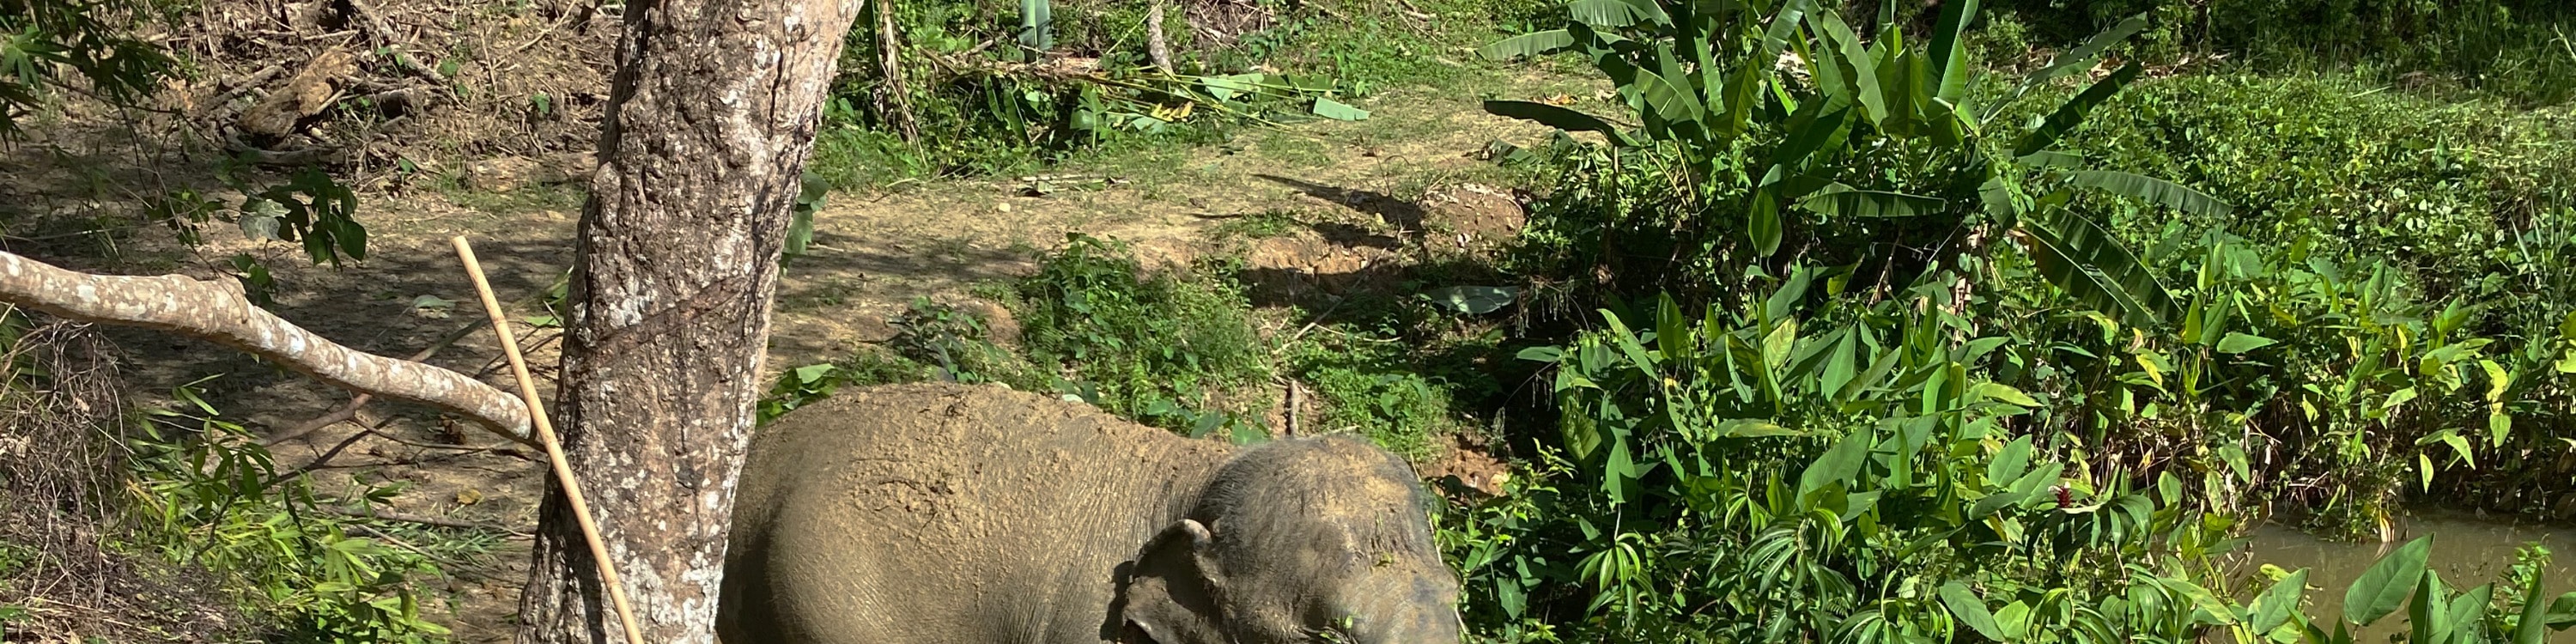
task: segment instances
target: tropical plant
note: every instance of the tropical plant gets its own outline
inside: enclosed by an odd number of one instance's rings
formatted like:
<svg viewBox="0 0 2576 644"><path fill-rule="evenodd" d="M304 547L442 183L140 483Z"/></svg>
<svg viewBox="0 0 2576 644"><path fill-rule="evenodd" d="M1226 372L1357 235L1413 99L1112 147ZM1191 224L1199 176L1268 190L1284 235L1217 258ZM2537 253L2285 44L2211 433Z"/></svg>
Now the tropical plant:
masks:
<svg viewBox="0 0 2576 644"><path fill-rule="evenodd" d="M2349 628L2296 615L2295 579L2242 606L2231 600L2222 556L2232 547L2236 509L2211 497L2252 486L2240 445L2222 443L2198 465L2156 467L2152 458L2104 458L2140 440L2106 441L2063 419L2109 415L2105 400L2170 404L2173 419L2220 418L2248 372L2275 368L2249 357L2276 344L2252 333L2211 331L2213 303L2262 290L2200 289L2187 321L2219 347L2140 337L2102 345L2027 337L2018 324L1984 326L1945 311L1950 275L1927 276L1904 299L1868 303L1839 292L1844 269L1792 268L1767 295L1693 314L1664 297L1650 311L1600 311L1602 326L1563 346L1528 348L1521 357L1549 364L1560 419L1555 433L1534 436L1539 458L1505 498L1451 512L1442 525L1472 592L1469 614L1490 632L1516 639L1875 641L2186 642L2218 629L2277 642L2350 642ZM2319 382L2359 382L2367 400L2339 403L2357 416L2332 426L2364 429L2404 403L2401 385L2424 387L2484 371L2471 342L2424 333L2411 376L2372 366L2390 347L2364 351ZM2467 611L2465 600L2414 584L2423 574L2419 550L2414 569L2380 574L2368 597L2428 596L2424 610ZM2419 621L2422 642L2501 640L2518 622ZM2062 313L2048 328L2125 328L2099 312ZM2316 289L2345 291L2344 307L2380 288L2311 276ZM2093 394L2085 383L2154 390L2157 394ZM2424 450L2472 452L2462 441L2442 434ZM2235 327L2290 336L2334 327L2268 327ZM2469 377L2449 386L2479 391L2491 384ZM2387 613L2347 615L2357 628ZM2151 346L2197 347L2153 356ZM2192 412L2185 399L2223 411ZM2128 418L2156 413L2132 406Z"/></svg>
<svg viewBox="0 0 2576 644"><path fill-rule="evenodd" d="M2407 625L2405 641L2417 644L2447 644L2457 642L2503 642L2535 644L2544 640L2546 633L2576 627L2576 591L2547 600L2542 575L2524 574L2500 594L2494 582L2455 592L2426 563L2434 538L2429 536L2414 540L2384 556L2345 589L2341 615L2310 617L2299 608L2309 575L2306 569L2279 575L2272 585L2243 606L2223 599L2201 608L2211 626L2223 627L2243 642L2265 640L2286 644L2353 644L2355 631L2404 610ZM2516 569L2527 571L2533 552L2526 548ZM2545 550L2538 556L2545 564Z"/></svg>
<svg viewBox="0 0 2576 644"><path fill-rule="evenodd" d="M1603 311L1606 329L1585 334L1569 346L1528 349L1522 357L1554 364L1561 431L1541 449L1547 463L1521 491L1545 511L1512 513L1506 526L1470 513L1468 523L1513 536L1469 551L1461 567L1481 588L1476 615L1507 617L1532 630L1534 615L1598 617L1577 623L1627 641L1673 637L1813 641L1944 640L1973 631L1997 639L2047 638L2099 642L2174 631L2179 603L2138 604L2104 612L2105 602L2137 593L2188 594L2231 523L2182 503L2175 482L2136 487L2132 474L2049 457L2043 443L2013 430L2046 404L2009 385L1978 377L2000 340L1957 340L1958 320L1916 298L1862 305L1834 299L1834 272L1798 269L1767 297L1691 316L1666 297L1636 330L1619 313ZM1813 294L1834 302L1819 310L1801 305Z"/></svg>
<svg viewBox="0 0 2576 644"><path fill-rule="evenodd" d="M1693 213L1738 213L1750 260L1769 257L1792 237L1790 209L1811 213L1810 227L1860 220L1911 219L1917 229L1948 238L1966 230L1967 244L1947 244L1939 239L1898 239L1897 245L1950 247L1949 255L1983 254L1987 239L2009 234L2044 268L2049 281L2097 308L2137 323L2158 323L2179 313L2172 297L2135 255L2079 210L2078 189L2094 190L2194 213L2225 214L2230 205L2181 184L2131 173L2080 168L2082 158L2054 149L2059 140L2142 72L2133 60L2025 127L2006 127L1993 121L2015 102L2042 95L2033 90L2091 68L2147 23L2143 16L2125 20L1984 101L1970 91L1980 81L1965 52L1967 27L1977 14L1976 2L1946 2L1928 49L1910 49L1891 13L1882 12L1876 42L1865 42L1832 11L1816 11L1812 0L1717 4L1644 0L1585 0L1570 4L1567 28L1518 36L1488 46L1482 53L1495 59L1573 50L1610 78L1639 127L1629 129L1569 108L1525 101L1488 101L1486 110L1571 131L1600 132L1617 149L1669 149L1679 157L1678 182L1698 187L1674 208Z"/></svg>
<svg viewBox="0 0 2576 644"><path fill-rule="evenodd" d="M424 618L414 579L441 574L437 560L417 547L362 535L383 533L363 520L342 517L327 506L338 500L315 492L304 471L278 473L268 451L242 426L224 418L195 389L202 381L173 390L180 406L148 409L144 435L133 444L137 469L132 488L144 546L155 549L171 561L200 567L246 592L238 600L276 618L275 633L300 642L426 642L444 637L447 629ZM354 501L379 503L399 490L371 485Z"/></svg>

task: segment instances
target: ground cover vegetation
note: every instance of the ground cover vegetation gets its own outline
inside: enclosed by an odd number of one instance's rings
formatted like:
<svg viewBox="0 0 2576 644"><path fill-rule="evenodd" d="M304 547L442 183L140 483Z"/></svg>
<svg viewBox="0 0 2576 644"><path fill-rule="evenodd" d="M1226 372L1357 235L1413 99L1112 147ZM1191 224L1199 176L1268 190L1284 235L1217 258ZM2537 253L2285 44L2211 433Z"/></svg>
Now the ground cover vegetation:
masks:
<svg viewBox="0 0 2576 644"><path fill-rule="evenodd" d="M2339 73L2444 96L2479 95L2526 105L2563 104L2576 96L2576 14L2566 4L2541 0L2216 0L2202 3L2173 0L2121 0L2101 2L2063 2L2051 0L2002 0L1989 5L1995 13L1989 33L1998 62L2030 50L2024 45L2065 46L2092 34L2099 26L2133 14L2155 17L2157 26L2141 35L2137 55L2161 64L2210 64L2275 73Z"/></svg>
<svg viewBox="0 0 2576 644"><path fill-rule="evenodd" d="M246 640L309 642L418 642L443 640L448 631L424 610L428 584L445 567L480 561L499 541L497 531L441 528L369 518L373 503L400 492L396 486L359 485L355 494L320 493L309 469L281 470L255 435L206 400L197 382L170 392L171 404L127 404L113 346L76 324L35 325L12 309L0 318L0 369L6 370L0 401L13 435L0 444L0 563L0 632L86 632L105 641Z"/></svg>
<svg viewBox="0 0 2576 644"><path fill-rule="evenodd" d="M818 136L814 171L839 187L878 186L935 176L1027 173L1073 159L1116 159L1123 152L1218 141L1242 125L1368 117L1352 104L1387 88L1466 73L1472 60L1458 46L1521 30L1549 8L1547 0L1429 0L1394 4L1237 1L1174 3L1155 21L1159 3L1087 0L978 0L971 2L901 2L871 6L861 26L852 33L825 126ZM1161 67L1150 48L1149 23L1163 30Z"/></svg>
<svg viewBox="0 0 2576 644"><path fill-rule="evenodd" d="M1485 506L1454 533L1502 638L2183 641L2230 629L2240 640L2333 641L2417 596L2415 641L2440 641L2447 625L2472 625L2478 638L2535 637L2544 620L2440 620L2450 590L2410 567L2423 545L2401 549L2351 590L2344 615L2313 620L2297 614L2297 574L2248 586L2213 563L2239 519L2292 512L2329 531L2382 530L2407 495L2458 495L2545 515L2567 501L2566 304L2497 294L2556 281L2538 258L2567 242L2556 155L2412 130L2374 130L2367 115L2407 108L2321 81L2279 83L2235 77L2165 79L2135 93L2143 62L2101 62L2153 21L2128 17L2011 80L1982 77L1968 59L1974 3L1945 3L1919 47L1891 7L1863 42L1838 14L1797 2L1715 8L1686 3L1573 2L1567 27L1495 42L1489 56L1579 55L1617 86L1607 118L1553 104L1493 101L1487 110L1602 137L1556 157L1569 178L1539 208L1520 271L1542 277L1548 311L1585 326L1571 343L1527 349L1520 357L1552 365L1559 435L1535 437L1543 466L1511 500ZM2408 177L2390 182L2278 186L2362 169ZM2492 591L2469 591L2461 616L2487 610ZM2499 126L2550 129L2546 115Z"/></svg>

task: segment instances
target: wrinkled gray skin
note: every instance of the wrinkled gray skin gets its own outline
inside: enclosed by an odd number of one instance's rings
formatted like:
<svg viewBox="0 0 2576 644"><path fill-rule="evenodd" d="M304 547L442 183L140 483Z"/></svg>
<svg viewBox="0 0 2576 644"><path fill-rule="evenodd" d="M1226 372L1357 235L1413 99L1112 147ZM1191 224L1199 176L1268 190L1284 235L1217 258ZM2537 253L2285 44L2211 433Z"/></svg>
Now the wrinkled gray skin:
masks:
<svg viewBox="0 0 2576 644"><path fill-rule="evenodd" d="M1456 579L1433 545L1421 492L1407 465L1364 441L1345 438L1297 439L1238 449L1127 423L1081 404L992 387L908 385L852 391L789 413L757 436L739 487L720 607L719 635L726 644L846 644L1152 642L1163 644L1250 644L1339 641L1372 644L1453 644L1460 639Z"/></svg>

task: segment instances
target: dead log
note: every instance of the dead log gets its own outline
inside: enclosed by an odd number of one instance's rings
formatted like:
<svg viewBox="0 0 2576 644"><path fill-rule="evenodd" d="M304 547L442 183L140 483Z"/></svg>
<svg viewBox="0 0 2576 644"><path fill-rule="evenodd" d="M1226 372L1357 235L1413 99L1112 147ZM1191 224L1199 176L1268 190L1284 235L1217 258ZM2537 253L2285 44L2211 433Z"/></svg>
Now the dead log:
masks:
<svg viewBox="0 0 2576 644"><path fill-rule="evenodd" d="M345 50L331 50L316 56L290 78L284 87L272 92L237 118L234 128L249 146L268 147L293 135L306 119L319 114L337 101L347 80L356 70L356 58Z"/></svg>
<svg viewBox="0 0 2576 644"><path fill-rule="evenodd" d="M466 375L431 365L367 354L331 342L251 304L239 292L181 275L151 277L90 275L63 269L0 251L0 300L72 320L154 329L189 336L244 350L322 381L352 390L432 406L470 417L509 439L531 445L529 409L518 397Z"/></svg>

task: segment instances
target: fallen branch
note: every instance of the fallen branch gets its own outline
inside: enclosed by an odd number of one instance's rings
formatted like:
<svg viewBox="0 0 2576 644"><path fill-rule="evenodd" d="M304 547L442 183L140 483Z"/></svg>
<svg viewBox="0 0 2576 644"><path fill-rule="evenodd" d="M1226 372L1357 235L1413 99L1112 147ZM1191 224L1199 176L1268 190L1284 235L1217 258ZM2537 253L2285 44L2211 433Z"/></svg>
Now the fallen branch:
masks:
<svg viewBox="0 0 2576 644"><path fill-rule="evenodd" d="M216 96L206 104L208 109L220 109L250 91L271 81L285 72L284 66L272 64L245 77L236 84Z"/></svg>
<svg viewBox="0 0 2576 644"><path fill-rule="evenodd" d="M274 446L297 439L333 425L354 419L358 410L372 400L374 394L361 392L341 407L329 413L305 422L286 432L262 441L263 446ZM462 339L481 327L485 322L478 320L449 333L427 347L406 359L412 362L425 362L447 347Z"/></svg>
<svg viewBox="0 0 2576 644"><path fill-rule="evenodd" d="M398 66L433 83L435 87L445 88L449 86L449 81L443 74L422 64L405 52L409 43L396 37L379 16L359 0L341 0L347 12L370 37L386 47Z"/></svg>
<svg viewBox="0 0 2576 644"><path fill-rule="evenodd" d="M241 139L237 132L225 132L223 136L226 149L237 157L254 164L276 166L298 166L318 163L342 151L318 145L294 150L270 150L253 145Z"/></svg>
<svg viewBox="0 0 2576 644"><path fill-rule="evenodd" d="M532 444L527 403L493 386L440 367L359 352L320 337L251 304L238 292L180 275L152 277L91 275L66 270L0 251L0 299L71 320L147 328L181 334L244 350L328 383L349 389L422 404L459 413L514 441Z"/></svg>

